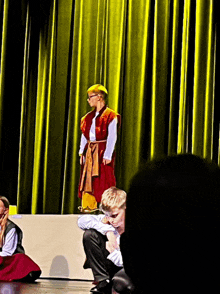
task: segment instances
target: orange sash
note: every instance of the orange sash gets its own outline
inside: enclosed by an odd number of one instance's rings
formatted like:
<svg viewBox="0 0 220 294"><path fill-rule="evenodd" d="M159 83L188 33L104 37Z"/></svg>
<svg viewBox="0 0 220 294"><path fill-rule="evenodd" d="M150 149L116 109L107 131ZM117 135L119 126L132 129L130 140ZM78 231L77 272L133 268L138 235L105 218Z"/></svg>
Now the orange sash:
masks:
<svg viewBox="0 0 220 294"><path fill-rule="evenodd" d="M100 141L88 141L88 148L86 154L85 164L83 170L80 187L80 191L88 192L92 192L92 177L95 176L99 176L99 152L98 154L99 143L108 141L106 140L102 140ZM85 184L84 186L84 182L85 180Z"/></svg>

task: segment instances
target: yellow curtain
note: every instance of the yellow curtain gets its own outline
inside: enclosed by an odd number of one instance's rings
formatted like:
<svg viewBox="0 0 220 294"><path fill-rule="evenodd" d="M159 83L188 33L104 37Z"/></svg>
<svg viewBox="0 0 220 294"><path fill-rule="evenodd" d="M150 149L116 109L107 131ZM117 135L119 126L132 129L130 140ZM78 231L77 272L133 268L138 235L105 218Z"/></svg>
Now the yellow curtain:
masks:
<svg viewBox="0 0 220 294"><path fill-rule="evenodd" d="M159 0L56 0L32 2L20 0L22 13L26 20L22 27L24 31L22 40L24 49L21 100L21 120L19 136L20 143L18 147L19 153L17 198L19 213L77 213L80 202L77 195L80 168L78 155L80 136L80 119L89 109L86 92L87 88L95 83L103 83L109 90L108 105L123 116L116 147L116 179L118 187L127 190L131 179L138 169L150 159L159 158L165 155L189 152L219 162L219 114L217 102L218 87L216 80L219 65L217 61L218 43L217 35L218 21L216 6L217 2L213 0L182 1L178 0L167 1ZM0 105L5 105L5 78L8 16L12 12L10 8L14 0L1 0L1 7L5 10L2 23L3 33L1 37L1 76ZM4 126L4 121L0 122L0 131ZM1 113L5 113L4 107L0 106Z"/></svg>
<svg viewBox="0 0 220 294"><path fill-rule="evenodd" d="M18 210L27 213L60 213L61 209L63 182L63 174L64 168L63 155L65 152L66 134L66 119L69 76L69 59L70 43L70 39L72 19L72 1L52 1L45 10L50 16L47 20L31 23L36 6L28 6L27 15L25 57L23 79L22 114L20 138L20 145L18 191Z"/></svg>
<svg viewBox="0 0 220 294"><path fill-rule="evenodd" d="M198 155L208 158L212 158L213 130L213 108L214 104L213 97L214 99L215 65L215 54L216 50L215 45L216 31L214 26L213 28L213 16L214 12L213 1L197 1L196 20L196 24L195 47L194 90L193 119L193 137L192 152Z"/></svg>

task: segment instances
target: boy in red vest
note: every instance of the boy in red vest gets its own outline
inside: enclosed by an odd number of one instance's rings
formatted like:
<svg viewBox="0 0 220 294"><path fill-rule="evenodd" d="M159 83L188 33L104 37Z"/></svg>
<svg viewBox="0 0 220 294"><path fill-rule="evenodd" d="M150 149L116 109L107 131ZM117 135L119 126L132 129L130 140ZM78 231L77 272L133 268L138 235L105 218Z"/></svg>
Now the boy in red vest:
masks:
<svg viewBox="0 0 220 294"><path fill-rule="evenodd" d="M79 154L80 155L81 173L79 187L79 198L82 198L82 204L81 211L90 211L97 208L97 203L101 203L101 196L104 191L110 187L116 185L115 174L114 176L115 154L114 150L117 137L117 125L120 124L120 115L106 105L106 100L108 92L106 88L99 84L91 86L87 91L88 95L88 103L94 109L81 118L81 129L82 133Z"/></svg>

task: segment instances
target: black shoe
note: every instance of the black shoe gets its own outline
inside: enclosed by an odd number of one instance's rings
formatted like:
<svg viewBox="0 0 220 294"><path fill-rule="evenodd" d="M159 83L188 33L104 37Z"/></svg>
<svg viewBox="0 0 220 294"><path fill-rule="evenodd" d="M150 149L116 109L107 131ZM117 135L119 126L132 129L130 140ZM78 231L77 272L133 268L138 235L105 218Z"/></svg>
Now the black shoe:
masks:
<svg viewBox="0 0 220 294"><path fill-rule="evenodd" d="M111 294L112 284L110 280L108 279L100 282L99 283L99 284L91 289L90 292L100 294Z"/></svg>

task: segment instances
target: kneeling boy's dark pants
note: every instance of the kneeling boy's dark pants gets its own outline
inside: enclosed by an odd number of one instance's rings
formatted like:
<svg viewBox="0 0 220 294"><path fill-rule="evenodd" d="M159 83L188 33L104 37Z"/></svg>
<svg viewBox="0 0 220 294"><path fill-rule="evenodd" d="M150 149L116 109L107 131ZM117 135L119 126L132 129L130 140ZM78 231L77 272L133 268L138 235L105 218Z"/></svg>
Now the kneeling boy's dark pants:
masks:
<svg viewBox="0 0 220 294"><path fill-rule="evenodd" d="M89 229L84 232L83 239L83 244L87 260L84 266L84 268L91 268L94 276L95 281L99 282L106 279L112 279L112 278L115 274L117 272L121 269L121 267L117 267L114 263L110 261L107 257L110 253L107 251L106 247L107 237L103 235L97 231L93 229Z"/></svg>

